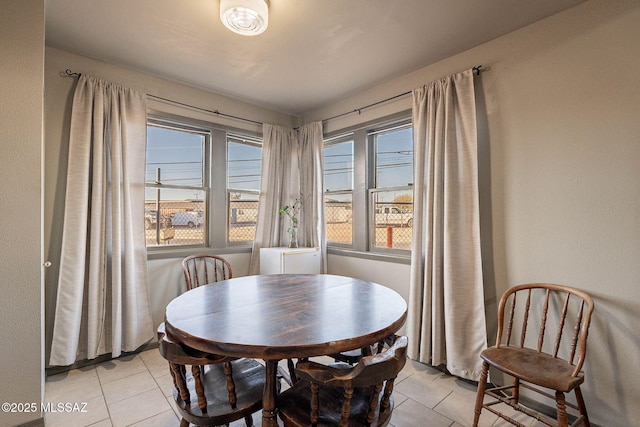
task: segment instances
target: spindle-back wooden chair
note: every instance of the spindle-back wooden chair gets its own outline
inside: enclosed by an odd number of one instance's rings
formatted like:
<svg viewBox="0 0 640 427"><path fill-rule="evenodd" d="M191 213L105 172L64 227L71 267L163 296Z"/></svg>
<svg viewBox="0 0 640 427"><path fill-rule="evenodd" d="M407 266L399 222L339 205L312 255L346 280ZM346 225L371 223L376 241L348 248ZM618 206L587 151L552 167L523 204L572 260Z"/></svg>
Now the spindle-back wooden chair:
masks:
<svg viewBox="0 0 640 427"><path fill-rule="evenodd" d="M232 278L232 271L230 263L222 257L214 255L200 254L188 256L182 260L182 265L187 285L187 291L202 285Z"/></svg>
<svg viewBox="0 0 640 427"><path fill-rule="evenodd" d="M588 331L594 306L592 298L583 291L562 285L538 283L515 286L506 291L500 301L498 311L498 327L496 344L482 352L483 366L478 387L473 426L477 427L482 409L486 409L517 426L524 426L504 412L503 403L550 426L567 427L569 422L567 407L577 410L577 415L571 426L590 426L586 408L580 387L584 380L582 369L585 360ZM556 401L556 414L554 420L543 412L521 404L521 387L540 394ZM486 386L490 367L513 378L513 383L500 386ZM577 406L566 401L564 394L575 391ZM490 398L486 403L485 396Z"/></svg>

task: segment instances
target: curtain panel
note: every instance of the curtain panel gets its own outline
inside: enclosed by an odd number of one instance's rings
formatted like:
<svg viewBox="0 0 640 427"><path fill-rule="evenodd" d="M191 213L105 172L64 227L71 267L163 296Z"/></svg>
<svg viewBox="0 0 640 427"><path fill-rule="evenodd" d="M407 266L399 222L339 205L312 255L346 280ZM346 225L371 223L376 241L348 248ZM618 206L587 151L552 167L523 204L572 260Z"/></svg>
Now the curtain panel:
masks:
<svg viewBox="0 0 640 427"><path fill-rule="evenodd" d="M295 130L269 124L263 124L263 145L261 186L260 191L256 230L250 263L249 274L259 274L260 248L283 246L288 242L286 234L287 222L278 212L283 206L291 204L293 200L299 196L298 142Z"/></svg>
<svg viewBox="0 0 640 427"><path fill-rule="evenodd" d="M154 337L147 284L146 251L143 220L144 198L146 124L146 98L144 94L84 75L79 78L74 95L71 118L67 180L63 233L50 365L69 365L78 360L95 358L100 355L110 353L116 358L124 351L133 351Z"/></svg>
<svg viewBox="0 0 640 427"><path fill-rule="evenodd" d="M259 274L259 262L260 248L286 246L289 242L287 231L289 224L287 218L279 214L279 209L294 202L298 198L302 198L302 207L299 218L298 243L304 247L317 247L321 248L322 264L322 272L326 271L326 252L323 195L323 139L321 122L314 122L301 127L299 131L269 124L263 124L263 152L261 186L256 230L249 270L249 274Z"/></svg>
<svg viewBox="0 0 640 427"><path fill-rule="evenodd" d="M473 72L469 70L431 83L413 91L414 167L414 213L408 321L409 357L436 366L444 364L452 374L472 380L478 380L481 372L480 352L487 346L480 244L476 115Z"/></svg>
<svg viewBox="0 0 640 427"><path fill-rule="evenodd" d="M324 201L323 188L324 168L323 164L324 158L324 147L322 122L318 121L302 126L299 131L299 158L298 162L300 169L300 193L303 198L303 206L301 218L302 227L300 237L302 246L309 247L320 247L322 262L321 272L326 272L326 229L324 215Z"/></svg>

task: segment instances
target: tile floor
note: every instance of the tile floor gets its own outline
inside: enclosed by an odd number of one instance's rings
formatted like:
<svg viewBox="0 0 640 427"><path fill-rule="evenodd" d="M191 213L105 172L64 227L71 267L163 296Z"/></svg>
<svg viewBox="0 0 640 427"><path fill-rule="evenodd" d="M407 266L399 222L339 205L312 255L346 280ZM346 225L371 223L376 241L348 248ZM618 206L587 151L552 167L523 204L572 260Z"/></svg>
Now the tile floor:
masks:
<svg viewBox="0 0 640 427"><path fill-rule="evenodd" d="M177 427L180 421L172 399L173 388L166 361L161 356L156 348L141 353L47 377L45 393L45 403L86 403L86 407L75 407L82 412L49 412L45 414L45 426L50 427L85 427L111 427L130 426ZM420 363L408 361L396 382L394 396L396 404L391 421L393 427L456 427L471 426L475 396L475 386ZM481 426L502 427L510 424L485 411L481 418ZM254 416L254 424L259 427L262 422L257 412ZM233 422L232 427L245 426L242 421ZM529 425L537 426L537 422Z"/></svg>

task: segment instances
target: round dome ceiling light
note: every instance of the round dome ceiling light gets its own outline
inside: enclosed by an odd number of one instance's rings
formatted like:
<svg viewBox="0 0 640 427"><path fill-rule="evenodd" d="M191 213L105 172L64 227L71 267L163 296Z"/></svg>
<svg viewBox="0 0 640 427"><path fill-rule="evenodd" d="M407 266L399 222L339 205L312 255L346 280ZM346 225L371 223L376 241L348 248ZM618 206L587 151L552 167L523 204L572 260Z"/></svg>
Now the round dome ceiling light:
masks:
<svg viewBox="0 0 640 427"><path fill-rule="evenodd" d="M223 24L230 30L238 34L248 36L252 36L260 34L266 30L268 25L269 14L267 0L220 0L220 18Z"/></svg>

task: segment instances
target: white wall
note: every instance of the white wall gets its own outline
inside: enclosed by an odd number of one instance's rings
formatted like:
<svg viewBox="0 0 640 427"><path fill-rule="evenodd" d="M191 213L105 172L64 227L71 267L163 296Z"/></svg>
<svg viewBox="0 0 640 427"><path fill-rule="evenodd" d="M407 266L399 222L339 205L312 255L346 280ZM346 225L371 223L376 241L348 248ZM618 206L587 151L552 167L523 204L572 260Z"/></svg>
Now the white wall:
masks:
<svg viewBox="0 0 640 427"><path fill-rule="evenodd" d="M41 402L43 389L42 300L42 177L41 170L42 156L44 65L44 0L0 0L0 50L2 77L0 81L0 93L2 97L0 117L0 181L2 185L0 208L3 218L14 218L9 221L0 221L0 318L0 402ZM40 410L36 412L0 413L0 426L13 426L40 419Z"/></svg>
<svg viewBox="0 0 640 427"><path fill-rule="evenodd" d="M330 117L411 89L441 77L479 64L492 67L479 78L481 187L483 210L485 273L488 310L495 313L494 297L517 283L540 281L556 282L584 289L596 299L596 310L590 334L583 392L593 423L608 427L637 425L640 418L640 383L636 380L640 355L640 3L634 0L594 0L448 59L322 109L304 114L304 122ZM329 121L328 131L410 107L410 97L339 120ZM369 264L351 262L341 272L357 276L368 274ZM396 270L401 281L405 277L400 266L386 270L389 276Z"/></svg>

